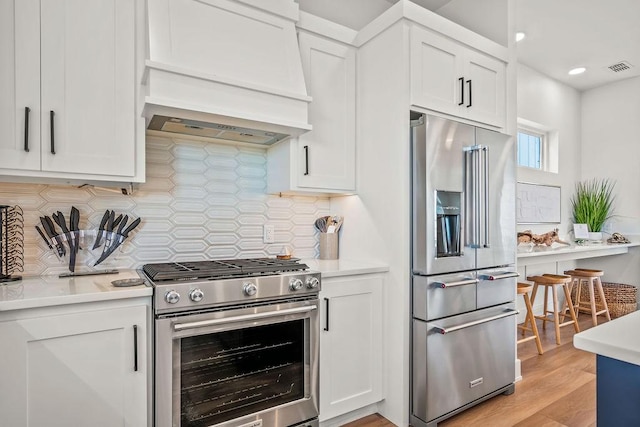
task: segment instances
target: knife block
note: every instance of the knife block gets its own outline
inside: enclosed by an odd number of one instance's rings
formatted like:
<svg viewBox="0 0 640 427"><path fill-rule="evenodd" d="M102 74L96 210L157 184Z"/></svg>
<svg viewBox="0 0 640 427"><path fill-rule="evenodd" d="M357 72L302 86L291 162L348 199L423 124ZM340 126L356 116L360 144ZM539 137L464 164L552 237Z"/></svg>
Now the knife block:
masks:
<svg viewBox="0 0 640 427"><path fill-rule="evenodd" d="M104 274L113 273L114 269L100 270L93 269L95 263L102 255L108 241L121 243L99 266L107 266L117 259L124 246L124 237L116 232L111 232L103 231L100 244L93 250L93 247L99 232L98 230L90 229L80 229L79 231L69 231L69 237L73 240L78 236L78 243L79 249L76 255L76 267L81 267L84 271L78 271L66 273L59 274L59 277L81 276L92 274ZM60 261L62 265L67 265L69 262L71 247L69 243L69 239L65 233L61 233L50 239L48 239L48 243L53 247L50 250ZM56 247L59 243L65 247L65 256L60 256ZM87 266L89 270L82 268L82 266Z"/></svg>

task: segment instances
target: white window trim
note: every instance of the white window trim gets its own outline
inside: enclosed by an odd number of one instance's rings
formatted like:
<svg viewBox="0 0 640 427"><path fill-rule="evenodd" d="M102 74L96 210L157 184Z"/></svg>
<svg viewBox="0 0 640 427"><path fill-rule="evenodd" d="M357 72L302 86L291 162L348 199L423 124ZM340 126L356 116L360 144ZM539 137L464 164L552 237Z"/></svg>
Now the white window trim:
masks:
<svg viewBox="0 0 640 427"><path fill-rule="evenodd" d="M545 172L558 173L558 132L550 127L528 120L521 118L517 118L517 131L541 136L541 168L537 169L531 167L518 165L518 167L528 170Z"/></svg>

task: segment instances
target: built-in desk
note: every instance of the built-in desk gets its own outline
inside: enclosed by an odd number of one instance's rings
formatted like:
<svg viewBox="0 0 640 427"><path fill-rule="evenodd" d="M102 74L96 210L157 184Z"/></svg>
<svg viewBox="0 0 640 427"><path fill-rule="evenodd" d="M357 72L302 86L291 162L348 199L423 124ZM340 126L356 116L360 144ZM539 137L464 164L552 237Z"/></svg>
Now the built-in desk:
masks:
<svg viewBox="0 0 640 427"><path fill-rule="evenodd" d="M556 243L550 247L545 245L533 246L534 247L519 245L518 247L517 260L518 266L525 266L537 264L558 262L614 255L627 253L630 247L640 246L640 242L633 242L626 244L609 244L605 243L601 244L570 245L560 245Z"/></svg>

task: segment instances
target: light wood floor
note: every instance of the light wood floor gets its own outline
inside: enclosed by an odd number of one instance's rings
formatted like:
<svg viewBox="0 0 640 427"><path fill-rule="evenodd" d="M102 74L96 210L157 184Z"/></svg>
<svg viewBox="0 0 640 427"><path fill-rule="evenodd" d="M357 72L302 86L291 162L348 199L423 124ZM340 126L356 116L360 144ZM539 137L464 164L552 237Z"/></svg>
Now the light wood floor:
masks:
<svg viewBox="0 0 640 427"><path fill-rule="evenodd" d="M467 427L472 426L513 427L592 427L596 425L596 386L595 355L574 348L571 341L575 330L570 326L561 328L562 345L556 346L552 323L548 324L546 331L542 330L540 321L538 321L544 351L544 355L538 355L534 340L518 345L518 356L521 361L522 381L516 383L516 392L509 396L499 395L438 424L438 427ZM392 427L395 425L379 415L375 414L345 425L345 427ZM579 318L580 329L584 330L592 327L590 315L581 314ZM599 316L598 317L599 324L607 320Z"/></svg>

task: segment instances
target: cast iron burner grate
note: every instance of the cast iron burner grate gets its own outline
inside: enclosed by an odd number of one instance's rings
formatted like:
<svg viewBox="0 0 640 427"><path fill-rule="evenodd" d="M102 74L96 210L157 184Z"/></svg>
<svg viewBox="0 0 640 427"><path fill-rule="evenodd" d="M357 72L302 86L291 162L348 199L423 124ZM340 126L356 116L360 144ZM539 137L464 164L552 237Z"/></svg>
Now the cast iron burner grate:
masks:
<svg viewBox="0 0 640 427"><path fill-rule="evenodd" d="M293 258L286 260L271 258L255 258L251 259L217 260L147 264L143 266L144 273L153 281L207 279L216 279L232 277L243 277L305 270L309 268L306 264L300 263L299 259Z"/></svg>

